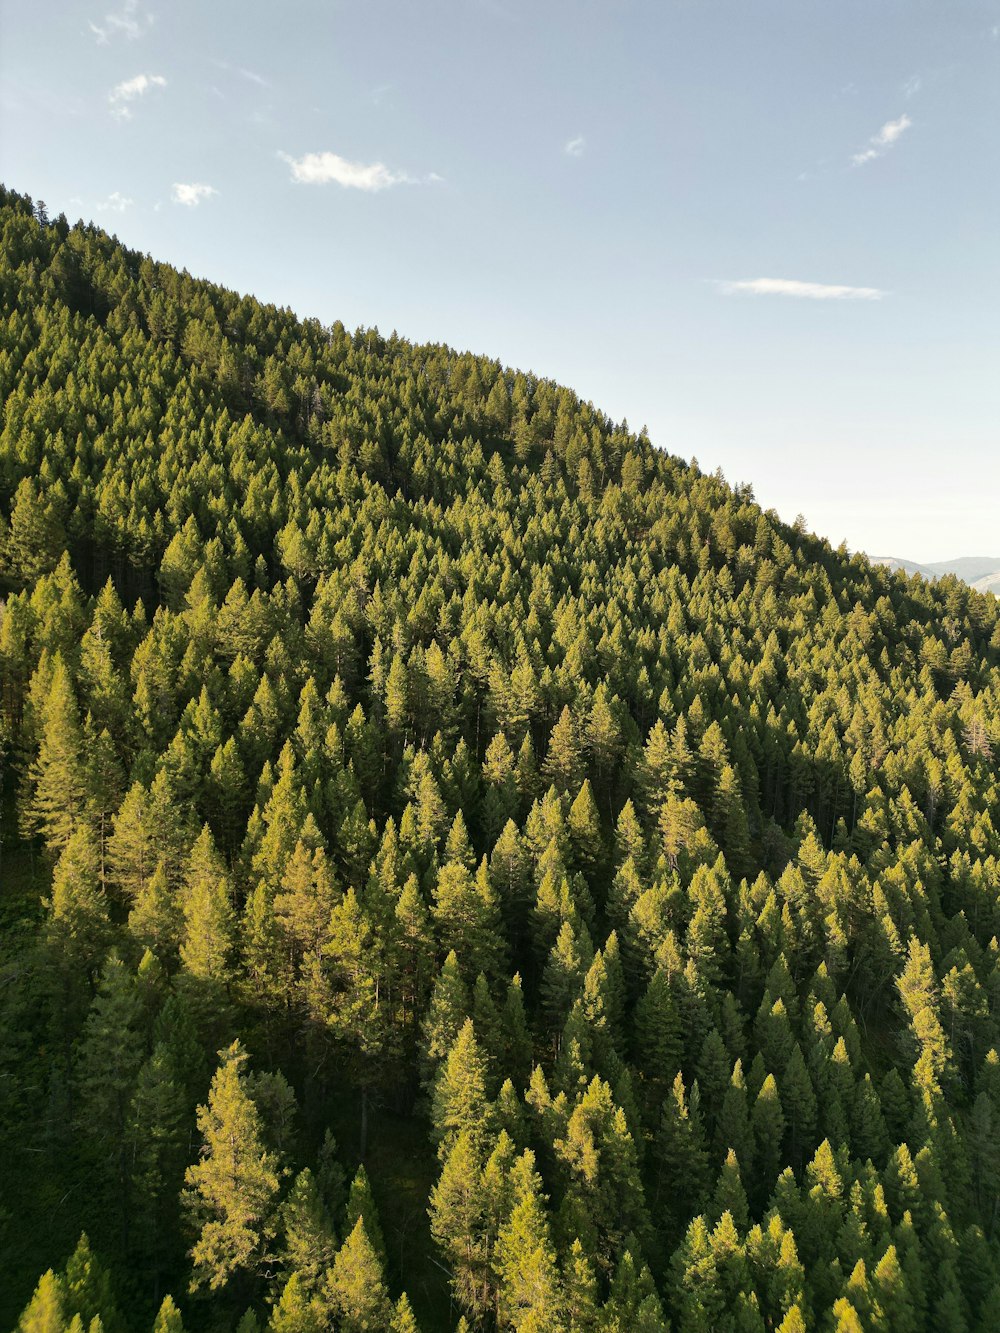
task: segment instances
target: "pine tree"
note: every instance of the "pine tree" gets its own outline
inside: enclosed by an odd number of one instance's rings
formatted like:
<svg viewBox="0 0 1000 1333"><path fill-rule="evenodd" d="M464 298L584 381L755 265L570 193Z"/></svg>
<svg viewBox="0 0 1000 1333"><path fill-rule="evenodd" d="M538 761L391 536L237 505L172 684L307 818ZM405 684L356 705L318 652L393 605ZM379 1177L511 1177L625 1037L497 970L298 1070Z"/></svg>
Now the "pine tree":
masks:
<svg viewBox="0 0 1000 1333"><path fill-rule="evenodd" d="M177 1075L175 1060L165 1042L159 1042L138 1073L129 1112L125 1141L131 1192L135 1200L133 1234L156 1274L166 1267L174 1251L173 1239L176 1233L178 1190L183 1177L185 1148L187 1137L187 1108L183 1085Z"/></svg>
<svg viewBox="0 0 1000 1333"><path fill-rule="evenodd" d="M319 1190L311 1171L307 1167L297 1175L280 1210L280 1256L284 1270L298 1279L299 1289L311 1297L319 1292L323 1276L332 1263L336 1252L334 1230Z"/></svg>
<svg viewBox="0 0 1000 1333"><path fill-rule="evenodd" d="M40 1279L28 1305L22 1313L18 1323L18 1333L66 1333L65 1288L64 1281L50 1269Z"/></svg>
<svg viewBox="0 0 1000 1333"><path fill-rule="evenodd" d="M78 707L70 675L61 655L57 654L52 664L51 674L42 712L38 722L41 738L37 756L31 764L28 775L28 793L22 807L22 829L26 836L41 835L50 854L57 855L65 848L83 820L87 802L87 785L83 754L83 738Z"/></svg>
<svg viewBox="0 0 1000 1333"><path fill-rule="evenodd" d="M592 876L603 863L604 849L600 818L589 780L585 780L570 808L568 821L569 831L577 866Z"/></svg>
<svg viewBox="0 0 1000 1333"><path fill-rule="evenodd" d="M734 1150L730 1148L717 1181L712 1203L711 1216L715 1223L728 1214L738 1230L742 1232L746 1230L749 1218L749 1212L746 1193L743 1186L738 1159Z"/></svg>
<svg viewBox="0 0 1000 1333"><path fill-rule="evenodd" d="M354 1228L338 1252L326 1281L325 1296L345 1333L363 1333L367 1330L383 1329L389 1325L392 1312L379 1257L367 1236L363 1220L359 1218Z"/></svg>
<svg viewBox="0 0 1000 1333"><path fill-rule="evenodd" d="M800 1165L812 1147L818 1105L800 1045L795 1043L781 1079L781 1105L787 1121L790 1139L789 1146L789 1156L793 1165Z"/></svg>
<svg viewBox="0 0 1000 1333"><path fill-rule="evenodd" d="M332 911L322 964L321 1019L353 1065L355 1080L361 1089L361 1151L363 1156L366 1144L369 1089L385 1077L395 1055L386 1007L382 1002L382 984L385 961L376 933L354 890L350 888Z"/></svg>
<svg viewBox="0 0 1000 1333"><path fill-rule="evenodd" d="M158 854L156 830L150 807L149 793L141 783L137 782L130 787L112 821L112 833L109 839L106 858L111 882L121 900L130 905L138 903L155 871L160 870L165 882L169 882L167 865Z"/></svg>
<svg viewBox="0 0 1000 1333"><path fill-rule="evenodd" d="M134 978L117 955L111 953L102 972L99 987L83 1028L77 1060L77 1077L79 1089L79 1127L84 1141L89 1141L96 1177L102 1187L105 1207L118 1215L122 1228L127 1228L130 1211L128 1196L127 1135L132 1098L144 1052L141 1005Z"/></svg>
<svg viewBox="0 0 1000 1333"><path fill-rule="evenodd" d="M184 1327L182 1318L172 1296L168 1294L161 1304L152 1328L152 1333L184 1333Z"/></svg>
<svg viewBox="0 0 1000 1333"><path fill-rule="evenodd" d="M502 1326L520 1330L550 1330L557 1333L564 1329L564 1299L538 1174L533 1153L526 1150L511 1168L513 1207L509 1218L500 1229L496 1245L496 1267L499 1280L499 1314Z"/></svg>
<svg viewBox="0 0 1000 1333"><path fill-rule="evenodd" d="M755 1149L756 1174L759 1182L758 1199L762 1202L769 1196L783 1160L782 1146L784 1141L785 1123L778 1087L773 1075L769 1074L763 1083L755 1101L751 1114L751 1120Z"/></svg>
<svg viewBox="0 0 1000 1333"><path fill-rule="evenodd" d="M350 1235L359 1219L364 1221L366 1237L382 1263L386 1258L386 1248L377 1207L365 1167L361 1164L352 1181L345 1208L344 1235Z"/></svg>
<svg viewBox="0 0 1000 1333"><path fill-rule="evenodd" d="M62 519L57 506L48 500L45 489L37 485L34 478L25 475L20 481L15 491L10 512L10 526L2 556L6 571L16 580L27 585L34 583L39 577L55 567L65 546L66 536Z"/></svg>
<svg viewBox="0 0 1000 1333"><path fill-rule="evenodd" d="M708 1159L700 1113L700 1095L696 1082L689 1097L679 1070L663 1103L661 1127L654 1146L657 1171L655 1193L651 1199L653 1214L670 1242L678 1240L690 1220L704 1205L708 1179Z"/></svg>
<svg viewBox="0 0 1000 1333"><path fill-rule="evenodd" d="M267 1326L270 1333L322 1333L323 1329L329 1327L322 1304L309 1294L307 1284L298 1272L293 1272L284 1284Z"/></svg>
<svg viewBox="0 0 1000 1333"><path fill-rule="evenodd" d="M191 1253L194 1266L191 1290L206 1286L213 1292L223 1287L237 1274L258 1272L269 1260L269 1247L276 1230L275 1206L282 1172L278 1158L264 1149L260 1115L245 1086L247 1057L237 1041L220 1055L220 1065L212 1081L208 1104L198 1108L198 1126L203 1143L201 1160L186 1170L185 1204L198 1236Z"/></svg>
<svg viewBox="0 0 1000 1333"><path fill-rule="evenodd" d="M498 906L485 862L475 876L460 862L447 862L439 873L434 893L434 917L442 947L456 954L464 975L471 979L482 971L489 979L499 974L503 957L502 933Z"/></svg>
<svg viewBox="0 0 1000 1333"><path fill-rule="evenodd" d="M489 1129L490 1108L486 1095L486 1062L477 1040L472 1020L467 1018L439 1071L434 1085L431 1112L434 1139L438 1146L438 1156L444 1158L456 1135L464 1130L480 1145Z"/></svg>
<svg viewBox="0 0 1000 1333"><path fill-rule="evenodd" d="M445 959L433 988L423 1024L423 1042L421 1052L421 1082L426 1089L431 1086L441 1061L447 1056L470 1012L470 998L460 970L455 952L451 951Z"/></svg>
<svg viewBox="0 0 1000 1333"><path fill-rule="evenodd" d="M575 723L568 705L562 711L551 733L545 760L542 767L545 778L561 791L577 791L584 771L580 744Z"/></svg>
<svg viewBox="0 0 1000 1333"><path fill-rule="evenodd" d="M165 865L161 860L150 878L144 880L135 897L135 904L128 916L129 932L140 947L149 949L166 961L172 961L178 952L183 932L183 912L169 883Z"/></svg>
<svg viewBox="0 0 1000 1333"><path fill-rule="evenodd" d="M400 1296L393 1309L392 1316L389 1326L389 1333L421 1333L408 1298L405 1292Z"/></svg>
<svg viewBox="0 0 1000 1333"><path fill-rule="evenodd" d="M724 1326L726 1296L704 1216L697 1216L692 1221L681 1244L672 1258L671 1265L675 1294L674 1307L681 1327L694 1333L709 1333Z"/></svg>
<svg viewBox="0 0 1000 1333"><path fill-rule="evenodd" d="M598 1283L591 1263L588 1259L579 1239L575 1239L570 1250L569 1262L565 1271L565 1302L568 1333L589 1333L601 1327Z"/></svg>
<svg viewBox="0 0 1000 1333"><path fill-rule="evenodd" d="M666 1089L672 1082L680 1066L683 1049L682 1032L682 1019L667 973L659 967L653 974L646 989L635 1010L635 1032L641 1059L641 1068L650 1082L650 1100L657 1105L661 1103Z"/></svg>
<svg viewBox="0 0 1000 1333"><path fill-rule="evenodd" d="M734 1066L729 1086L726 1091L719 1114L716 1130L716 1148L722 1154L733 1148L749 1175L752 1169L753 1157L753 1138L751 1129L747 1090L742 1068L742 1062L738 1060Z"/></svg>
<svg viewBox="0 0 1000 1333"><path fill-rule="evenodd" d="M72 972L85 973L95 969L106 948L111 932L107 899L100 886L99 849L93 834L87 826L81 825L69 838L53 871L49 929L54 967L67 973L72 983Z"/></svg>
<svg viewBox="0 0 1000 1333"><path fill-rule="evenodd" d="M191 851L185 880L183 941L180 948L180 958L185 973L204 995L206 1003L219 1002L232 979L232 954L235 925L231 902L231 888L223 865L216 851L210 831L206 825Z"/></svg>
<svg viewBox="0 0 1000 1333"><path fill-rule="evenodd" d="M83 1233L65 1268L64 1277L65 1302L67 1314L79 1316L84 1327L93 1330L95 1326L116 1333L123 1327L114 1296L109 1272L91 1249L87 1234Z"/></svg>
<svg viewBox="0 0 1000 1333"><path fill-rule="evenodd" d="M446 1260L451 1277L454 1295L462 1307L475 1319L487 1314L489 1286L487 1263L486 1198L482 1181L482 1164L476 1136L469 1129L461 1129L454 1138L444 1156L440 1177L431 1191L429 1209L432 1234Z"/></svg>

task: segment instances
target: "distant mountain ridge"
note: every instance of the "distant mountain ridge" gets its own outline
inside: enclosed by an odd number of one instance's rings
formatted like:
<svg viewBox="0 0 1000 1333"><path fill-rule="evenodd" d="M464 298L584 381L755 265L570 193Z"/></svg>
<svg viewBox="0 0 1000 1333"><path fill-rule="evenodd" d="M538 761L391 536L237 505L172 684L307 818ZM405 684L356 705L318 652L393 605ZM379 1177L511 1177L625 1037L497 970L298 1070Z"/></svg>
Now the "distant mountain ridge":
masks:
<svg viewBox="0 0 1000 1333"><path fill-rule="evenodd" d="M952 573L980 592L991 592L1000 594L1000 556L994 557L985 556L981 557L968 556L946 561L923 564L892 556L873 556L869 557L873 562L910 575L917 574L932 580Z"/></svg>

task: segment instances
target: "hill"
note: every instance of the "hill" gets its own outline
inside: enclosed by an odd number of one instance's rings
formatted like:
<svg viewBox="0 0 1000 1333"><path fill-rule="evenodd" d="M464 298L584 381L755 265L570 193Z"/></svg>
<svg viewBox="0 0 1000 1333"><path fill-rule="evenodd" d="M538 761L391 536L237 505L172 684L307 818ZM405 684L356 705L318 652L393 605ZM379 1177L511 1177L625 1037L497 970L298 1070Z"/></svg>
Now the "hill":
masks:
<svg viewBox="0 0 1000 1333"><path fill-rule="evenodd" d="M916 574L929 579L954 575L981 592L994 592L1000 589L1000 557L962 557L952 560L922 565L912 561L889 556L871 556L872 563L883 565L894 571L900 571L910 576Z"/></svg>
<svg viewBox="0 0 1000 1333"><path fill-rule="evenodd" d="M932 564L930 568L939 575L952 574L975 586L981 581L1000 577L1000 557L988 557L963 557L956 559Z"/></svg>
<svg viewBox="0 0 1000 1333"><path fill-rule="evenodd" d="M0 935L0 1127L4 1164L2 1319L26 1329L443 1329L646 1329L991 1328L1000 1289L1000 1003L996 744L1000 730L999 605L958 582L912 582L783 524L742 489L686 465L552 382L467 353L298 319L129 251L95 227L36 218L28 198L0 195L3 431L0 435L0 698L5 794Z"/></svg>
<svg viewBox="0 0 1000 1333"><path fill-rule="evenodd" d="M931 565L924 565L900 557L875 555L870 557L873 564L884 566L894 572L900 572L908 576L918 575L928 579L933 579L937 576L937 572Z"/></svg>

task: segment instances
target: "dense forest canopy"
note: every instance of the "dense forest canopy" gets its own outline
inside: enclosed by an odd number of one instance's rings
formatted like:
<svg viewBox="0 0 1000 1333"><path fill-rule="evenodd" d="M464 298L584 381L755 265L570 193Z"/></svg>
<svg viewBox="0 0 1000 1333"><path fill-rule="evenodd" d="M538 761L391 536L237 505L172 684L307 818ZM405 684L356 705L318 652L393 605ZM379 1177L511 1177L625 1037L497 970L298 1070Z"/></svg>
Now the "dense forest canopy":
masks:
<svg viewBox="0 0 1000 1333"><path fill-rule="evenodd" d="M951 579L903 579L763 513L750 492L670 456L554 383L472 355L297 318L181 273L6 191L1 194L0 652L4 838L0 874L0 1131L3 1143L0 1323L35 1333L513 1329L526 1331L991 1330L1000 1300L1000 881L995 748L1000 741L999 603Z"/></svg>

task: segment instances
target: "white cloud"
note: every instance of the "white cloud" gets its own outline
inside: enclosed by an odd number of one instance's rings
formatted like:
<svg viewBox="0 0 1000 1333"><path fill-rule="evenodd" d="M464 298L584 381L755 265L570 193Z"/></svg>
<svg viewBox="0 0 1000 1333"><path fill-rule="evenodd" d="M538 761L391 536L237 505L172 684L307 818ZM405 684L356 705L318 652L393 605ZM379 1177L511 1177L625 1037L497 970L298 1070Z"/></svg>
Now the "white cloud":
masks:
<svg viewBox="0 0 1000 1333"><path fill-rule="evenodd" d="M922 88L922 80L920 76L915 74L908 78L902 86L903 95L910 99L917 94Z"/></svg>
<svg viewBox="0 0 1000 1333"><path fill-rule="evenodd" d="M97 203L96 207L98 211L109 211L123 213L127 208L131 207L134 201L130 198L123 196L120 192L116 191L110 194L106 199Z"/></svg>
<svg viewBox="0 0 1000 1333"><path fill-rule="evenodd" d="M564 152L573 157L581 157L586 149L586 142L584 137L581 135L570 139L564 146Z"/></svg>
<svg viewBox="0 0 1000 1333"><path fill-rule="evenodd" d="M142 73L116 85L109 94L108 99L112 107L112 113L120 119L128 119L132 116L129 104L152 89L167 87L167 80L162 76Z"/></svg>
<svg viewBox="0 0 1000 1333"><path fill-rule="evenodd" d="M234 67L230 62L219 59L213 59L211 63L217 68L231 74L235 74L263 89L270 89L272 85L269 80L252 69L245 67Z"/></svg>
<svg viewBox="0 0 1000 1333"><path fill-rule="evenodd" d="M885 294L881 289L833 284L825 284L778 278L759 278L754 280L722 281L717 283L719 290L726 295L745 293L755 295L775 295L814 300L880 300Z"/></svg>
<svg viewBox="0 0 1000 1333"><path fill-rule="evenodd" d="M292 179L297 183L312 184L336 183L344 187L376 192L401 183L415 183L414 178L405 173L393 171L380 162L365 164L352 162L332 152L308 153L297 160L284 153L278 154L291 168Z"/></svg>
<svg viewBox="0 0 1000 1333"><path fill-rule="evenodd" d="M120 9L106 14L101 25L90 21L89 26L99 44L107 45L113 36L122 36L129 40L134 40L140 36L144 28L153 23L153 14L140 14L138 0L125 0Z"/></svg>
<svg viewBox="0 0 1000 1333"><path fill-rule="evenodd" d="M219 193L214 187L203 183L174 183L172 187L172 197L174 202L192 208L197 207L201 201Z"/></svg>
<svg viewBox="0 0 1000 1333"><path fill-rule="evenodd" d="M910 117L904 113L897 120L886 122L876 134L872 136L866 148L852 156L852 160L855 165L862 165L883 155L901 136L912 124Z"/></svg>

